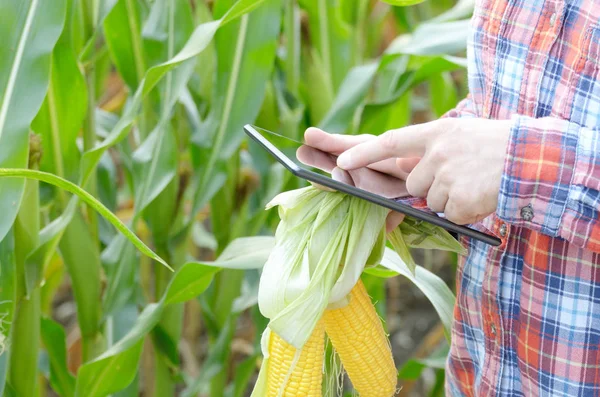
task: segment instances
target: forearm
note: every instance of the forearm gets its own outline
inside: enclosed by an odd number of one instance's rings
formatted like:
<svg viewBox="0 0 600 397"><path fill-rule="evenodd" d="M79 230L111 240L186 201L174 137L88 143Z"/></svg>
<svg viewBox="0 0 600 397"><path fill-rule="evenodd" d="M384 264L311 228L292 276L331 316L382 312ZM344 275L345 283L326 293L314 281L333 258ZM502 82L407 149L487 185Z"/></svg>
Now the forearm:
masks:
<svg viewBox="0 0 600 397"><path fill-rule="evenodd" d="M507 158L501 184L497 213L500 218L509 223L538 231L544 234L565 239L578 246L584 247L596 252L600 252L600 130L582 127L568 121L555 118L547 118L535 119L523 116L514 116L509 141Z"/></svg>

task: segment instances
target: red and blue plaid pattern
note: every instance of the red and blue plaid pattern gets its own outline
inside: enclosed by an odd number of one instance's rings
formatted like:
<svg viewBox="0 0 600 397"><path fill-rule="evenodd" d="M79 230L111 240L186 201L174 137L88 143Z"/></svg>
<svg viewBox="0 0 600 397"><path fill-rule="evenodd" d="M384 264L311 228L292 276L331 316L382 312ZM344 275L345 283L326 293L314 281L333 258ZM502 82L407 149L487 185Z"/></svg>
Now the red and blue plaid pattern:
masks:
<svg viewBox="0 0 600 397"><path fill-rule="evenodd" d="M500 237L504 243L497 248L466 239L470 249L469 256L460 262L457 278L457 300L452 345L447 367L447 395L452 396L600 396L600 6L600 0L477 0L468 47L470 96L447 116L512 119L511 136L496 214L484 220L482 225Z"/></svg>

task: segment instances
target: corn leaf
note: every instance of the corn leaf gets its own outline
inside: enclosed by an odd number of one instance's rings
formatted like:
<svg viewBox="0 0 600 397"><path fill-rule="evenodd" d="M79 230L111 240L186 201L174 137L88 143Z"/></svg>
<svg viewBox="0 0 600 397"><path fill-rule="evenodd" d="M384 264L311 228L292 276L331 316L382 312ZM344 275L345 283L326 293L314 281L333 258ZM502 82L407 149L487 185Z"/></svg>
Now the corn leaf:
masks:
<svg viewBox="0 0 600 397"><path fill-rule="evenodd" d="M42 229L39 234L38 246L28 254L26 261L26 266L30 267L32 266L41 265L41 268L45 268L51 259L64 233L65 229L72 220L77 208L77 200L70 200L65 211ZM28 289L41 282L41 274L39 274L28 281Z"/></svg>
<svg viewBox="0 0 600 397"><path fill-rule="evenodd" d="M408 124L410 113L406 91L431 76L437 76L433 66L440 68L449 66L441 62L418 67L419 73L411 72L415 67L414 63L407 68L407 58L399 59L397 55L404 54L422 55L449 54L459 52L466 48L466 20L439 24L423 24L414 33L400 36L386 49L384 56L373 63L355 67L349 71L341 85L335 99L328 112L318 126L332 133L343 133L349 130L355 116L356 110L365 99L378 72L382 71L377 84L388 92L383 102L381 97L375 103L367 105L362 112L361 121L359 129L361 133L380 133L392 128L396 128ZM448 108L452 103L452 97L440 104L440 95L433 95L432 98L436 98L435 109ZM453 29L462 29L458 33ZM445 35L446 31L453 33Z"/></svg>
<svg viewBox="0 0 600 397"><path fill-rule="evenodd" d="M257 118L264 96L266 84L272 72L280 25L281 4L279 0L267 0L259 8L249 14L242 16L239 22L232 23L219 31L215 37L215 45L217 56L217 68L213 106L206 122L206 133L191 138L199 149L196 153L196 168L200 168L202 176L195 193L193 214L197 213L204 204L200 197L211 184L219 175L218 171L223 169L219 164L228 161L244 139L243 126ZM223 14L230 4L232 0L220 0L215 3L214 12L217 17ZM251 68L246 66L255 65Z"/></svg>
<svg viewBox="0 0 600 397"><path fill-rule="evenodd" d="M379 67L379 63L372 63L355 67L350 71L342 83L335 99L328 113L320 123L319 127L330 133L342 133L346 132L352 121L356 110L359 105L365 98Z"/></svg>
<svg viewBox="0 0 600 397"><path fill-rule="evenodd" d="M215 262L190 262L180 268L174 275L161 300L155 304L148 305L140 315L131 329L126 335L95 360L85 364L80 368L76 383L76 397L96 397L105 396L127 387L134 380L140 358L142 346L145 337L158 323L166 306L191 299L202 293L208 286L214 275L223 267L244 268L252 268L261 267L266 261L274 240L268 237L237 239Z"/></svg>
<svg viewBox="0 0 600 397"><path fill-rule="evenodd" d="M87 108L87 89L85 80L79 67L72 46L72 36L70 27L67 23L54 49L52 56L50 79L47 95L39 112L32 124L32 129L42 136L42 143L43 155L41 159L40 170L54 173L73 182L77 180L80 154L77 144L77 137L86 114ZM73 15L74 2L69 2L66 21L71 21Z"/></svg>
<svg viewBox="0 0 600 397"><path fill-rule="evenodd" d="M30 297L25 297L20 300L18 310L15 314L11 330L12 338L10 349L10 357L9 361L10 369L8 382L15 392L15 396L30 396L35 395L36 384L33 380L37 375L40 333L40 310L39 289L35 289L32 293Z"/></svg>
<svg viewBox="0 0 600 397"><path fill-rule="evenodd" d="M403 93L390 102L366 104L363 109L360 116L360 120L358 129L358 133L363 134L372 134L379 135L389 130L408 125L410 121L411 113L410 93Z"/></svg>
<svg viewBox="0 0 600 397"><path fill-rule="evenodd" d="M427 23L420 26L411 34L401 35L394 40L386 50L386 54L400 53L404 54L421 55L429 55L454 54L465 50L466 46L469 29L470 20L462 20L457 21L438 23Z"/></svg>
<svg viewBox="0 0 600 397"><path fill-rule="evenodd" d="M15 259L17 281L16 288L17 294L15 299L17 304L11 327L11 342L10 367L8 383L14 388L17 395L34 395L37 386L31 381L37 375L37 361L40 342L40 292L38 288L28 291L26 289L30 273L38 271L39 263L32 270L24 264L28 253L37 246L40 223L39 208L39 183L35 180L26 180L22 203L14 225Z"/></svg>
<svg viewBox="0 0 600 397"><path fill-rule="evenodd" d="M143 79L147 69L146 62L146 51L142 37L141 8L139 2L134 0L118 0L104 20L103 22L104 36L110 55L117 69L127 85L130 89L135 90Z"/></svg>
<svg viewBox="0 0 600 397"><path fill-rule="evenodd" d="M13 232L9 231L0 242L0 395L4 395L3 394L8 368L9 345L10 327L12 323L15 308L16 292L16 278L15 265L14 242Z"/></svg>
<svg viewBox="0 0 600 397"><path fill-rule="evenodd" d="M14 236L11 230L0 243L0 336L0 353L7 347L6 343L9 336L10 326L14 314L16 295L16 272L15 255Z"/></svg>
<svg viewBox="0 0 600 397"><path fill-rule="evenodd" d="M331 87L332 85L326 72L319 54L315 48L311 48L303 47L301 59L302 63L302 80L300 86L300 90L301 96L310 116L310 125L318 125L328 112L335 98L335 93Z"/></svg>
<svg viewBox="0 0 600 397"><path fill-rule="evenodd" d="M193 380L182 393L182 397L193 397L200 393L208 393L211 379L223 370L225 359L226 359L233 334L230 316L222 328L216 341L212 346L205 361L203 370L200 376Z"/></svg>
<svg viewBox="0 0 600 397"><path fill-rule="evenodd" d="M176 137L176 132L171 127L169 122L172 116L173 107L184 92L194 70L194 59L190 59L181 64L176 70L167 73L162 85L161 108L158 124L142 144L133 154L135 192L135 206L136 214L140 213L163 192L161 199L155 203L155 207L165 211L150 211L146 216L156 215L154 221L150 223L156 240L163 240L167 237L159 235L169 233L170 228L166 226L173 215L175 209L177 190L164 191L170 185L177 174L177 158L179 153ZM163 5L162 10L169 39L164 50L166 59L171 59L175 53L181 50L185 44L183 37L187 37L192 33L193 25L191 18L192 11L189 2L184 0L176 0L165 2L157 2L155 6ZM181 34L175 35L176 30Z"/></svg>
<svg viewBox="0 0 600 397"><path fill-rule="evenodd" d="M297 3L307 12L309 19L311 47L303 46L301 59L303 76L300 86L300 92L309 110L310 116L310 124L319 125L328 112L343 80L352 66L354 58L351 26L344 20L343 7L337 0L301 0Z"/></svg>
<svg viewBox="0 0 600 397"><path fill-rule="evenodd" d="M138 310L138 306L135 301L135 296L129 303L111 316L112 324L112 330L113 340L108 342L110 347L116 342L120 341L134 326L139 316ZM137 397L140 393L139 389L140 387L138 380L140 376L138 372L134 378L134 380L125 388L113 394L114 397Z"/></svg>
<svg viewBox="0 0 600 397"><path fill-rule="evenodd" d="M71 181L77 181L80 154L77 145L77 138L87 110L87 89L85 80L78 65L72 47L73 35L68 22L53 50L49 88L41 109L32 124L32 129L41 135L43 153L40 167L42 171L50 172ZM57 207L65 212L42 230L38 247L28 255L26 262L27 268L45 269L57 247L65 227L67 226L75 211L75 203L68 205L63 190L58 190L55 195L57 199ZM29 291L40 283L42 275L40 270L37 275L28 274L27 286ZM93 264L86 265L86 283L93 283ZM72 21L75 4L70 2L67 9L66 21Z"/></svg>
<svg viewBox="0 0 600 397"><path fill-rule="evenodd" d="M411 90L416 86L436 74L455 70L465 66L461 58L446 56L411 56L407 58L394 58L395 54L391 59L385 56L382 62L390 62L384 68L382 73L378 78L377 84L382 86L375 100L364 105L360 118L358 129L359 133L366 133L379 134L391 129L406 125L410 122L411 110Z"/></svg>
<svg viewBox="0 0 600 397"><path fill-rule="evenodd" d="M62 258L72 280L72 287L77 305L78 315L77 319L83 335L88 336L94 335L99 331L100 325L101 281L100 256L98 248L90 231L88 224L80 212L76 211L64 232L63 237L60 241L59 246ZM133 234L127 229L128 233Z"/></svg>
<svg viewBox="0 0 600 397"><path fill-rule="evenodd" d="M413 257L409 247L406 242L401 230L398 226L395 230L388 234L388 239L394 249L401 259L407 266L414 275L416 264Z"/></svg>
<svg viewBox="0 0 600 397"><path fill-rule="evenodd" d="M225 397L243 397L250 382L255 371L257 359L260 357L259 354L254 354L241 362L236 366L235 371L236 375L234 380L225 391Z"/></svg>
<svg viewBox="0 0 600 397"><path fill-rule="evenodd" d="M27 258L30 252L35 249L39 242L40 217L39 214L40 209L39 200L39 183L35 180L26 180L25 189L20 210L14 224L15 250L17 277L17 304L23 296L30 296L34 289L34 282L42 272L41 263L28 263Z"/></svg>
<svg viewBox="0 0 600 397"><path fill-rule="evenodd" d="M117 235L111 242L101 255L102 264L106 272L106 276L108 281L106 290L104 296L104 302L103 307L105 316L112 315L126 305L130 300L134 292L136 284L136 270L138 266L138 259L134 246L128 242L126 238L122 235Z"/></svg>
<svg viewBox="0 0 600 397"><path fill-rule="evenodd" d="M299 4L308 13L310 28L310 36L312 44L317 49L317 53L325 78L325 85L318 91L324 91L333 98L350 68L353 57L352 50L352 39L350 26L343 18L341 8L336 0L300 0Z"/></svg>
<svg viewBox="0 0 600 397"><path fill-rule="evenodd" d="M220 269L216 267L201 266L191 263L183 266L175 275L171 283L172 287L167 290L166 301L167 304L184 302L188 300L192 299L198 295L198 291L203 291L209 286L213 277Z"/></svg>
<svg viewBox="0 0 600 397"><path fill-rule="evenodd" d="M285 0L284 34L286 38L285 71L286 73L286 87L293 96L299 97L300 75L301 24L300 17L300 10L295 0Z"/></svg>
<svg viewBox="0 0 600 397"><path fill-rule="evenodd" d="M399 228L404 240L408 246L413 248L436 249L454 252L464 255L468 252L451 234L441 227L409 217L408 217L400 224Z"/></svg>
<svg viewBox="0 0 600 397"><path fill-rule="evenodd" d="M458 0L454 6L450 9L434 18L428 21L431 23L437 23L450 21L459 19L468 18L471 16L475 5L475 0Z"/></svg>
<svg viewBox="0 0 600 397"><path fill-rule="evenodd" d="M6 382L6 377L8 370L8 351L7 349L3 349L2 353L0 355L0 393L2 393L2 395L7 395L4 393Z"/></svg>
<svg viewBox="0 0 600 397"><path fill-rule="evenodd" d="M7 177L33 179L49 183L76 195L83 201L89 205L109 221L116 228L128 238L142 253L168 267L168 264L143 243L133 232L124 225L118 217L111 212L101 203L87 192L76 185L52 174L32 170L18 169L0 169L0 178Z"/></svg>
<svg viewBox="0 0 600 397"><path fill-rule="evenodd" d="M165 304L157 303L147 305L128 334L96 359L83 365L79 370L76 382L76 397L103 397L127 387L134 380L141 353L144 336L159 322Z"/></svg>
<svg viewBox="0 0 600 397"><path fill-rule="evenodd" d="M148 70L124 112L122 116L112 130L100 144L84 153L82 158L80 184L85 185L99 161L103 153L126 137L141 105L142 101L148 94L169 71L202 52L208 45L219 28L227 23L260 5L264 0L240 0L227 12L223 18L216 21L202 24L197 27L180 52L168 61L153 67Z"/></svg>
<svg viewBox="0 0 600 397"><path fill-rule="evenodd" d="M446 338L450 340L454 306L455 300L455 296L443 280L428 270L420 266L416 266L413 272L394 250L386 248L380 267L365 269L367 273L380 277L392 277L398 274L402 275L407 278L416 285L419 289L429 300L438 314L444 326Z"/></svg>
<svg viewBox="0 0 600 397"><path fill-rule="evenodd" d="M196 71L192 77L192 81L191 88L199 97L203 106L200 113L204 116L208 108L210 110L213 100L212 96L214 85L214 75L216 67L216 57L215 44L213 40L209 45L206 50L201 53L197 58L196 67ZM208 22L214 19L208 4L204 2L198 2L196 5L196 16L197 22L202 23Z"/></svg>
<svg viewBox="0 0 600 397"><path fill-rule="evenodd" d="M97 0L90 4L93 9L89 11L89 15L84 15L83 6L77 7L77 17L74 22L79 25L77 26L79 34L78 35L75 49L79 51L79 62L86 63L92 61L95 53L97 41L102 31L96 27L100 26L116 4L118 0ZM93 29L92 33L85 36L84 31ZM82 38L86 42L81 42Z"/></svg>
<svg viewBox="0 0 600 397"><path fill-rule="evenodd" d="M66 0L60 0L51 2L36 0L11 0L0 2L0 13L4 21L0 25L0 34L4 41L0 49L0 93L0 167L25 168L28 163L29 127L40 107L47 91L49 76L50 56L63 28ZM0 240L6 235L17 214L25 183L22 179L0 180L0 206L3 210L3 215L0 220Z"/></svg>
<svg viewBox="0 0 600 397"><path fill-rule="evenodd" d="M440 117L458 104L458 95L454 81L451 75L447 72L432 75L429 80L429 84L431 103L435 116Z"/></svg>
<svg viewBox="0 0 600 397"><path fill-rule="evenodd" d="M52 387L60 396L71 397L74 395L75 385L75 377L69 371L67 366L66 349L66 337L64 329L60 325L54 321L43 317L41 320L41 337L49 357L50 365L50 383Z"/></svg>

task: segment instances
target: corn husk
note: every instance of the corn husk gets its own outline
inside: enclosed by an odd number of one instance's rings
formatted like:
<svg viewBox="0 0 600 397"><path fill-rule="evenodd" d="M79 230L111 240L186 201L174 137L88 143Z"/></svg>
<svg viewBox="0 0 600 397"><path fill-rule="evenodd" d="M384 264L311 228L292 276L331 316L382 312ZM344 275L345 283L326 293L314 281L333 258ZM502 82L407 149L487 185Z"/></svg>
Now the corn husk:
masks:
<svg viewBox="0 0 600 397"><path fill-rule="evenodd" d="M311 187L283 193L274 198L267 207L278 206L281 220L276 233L276 245L263 269L259 289L259 307L263 315L271 320L268 327L296 348L301 348L309 337L316 324L329 304L344 300L358 280L376 243L381 241L381 232L384 227L387 210L359 199L337 192L327 192Z"/></svg>
<svg viewBox="0 0 600 397"><path fill-rule="evenodd" d="M388 234L388 240L394 249L409 268L414 277L416 264L409 248L435 249L453 252L463 255L467 253L466 249L448 232L442 228L410 217L406 217L403 221L395 230Z"/></svg>
<svg viewBox="0 0 600 397"><path fill-rule="evenodd" d="M252 397L262 397L266 388L266 368L269 358L269 333L275 332L300 351L326 309L347 305L347 297L365 269L385 266L396 272L398 266L386 266L387 262L382 260L388 238L400 258L414 274L415 265L409 249L413 247L441 249L464 253L464 248L449 234L443 229L408 218L395 230L386 236L384 223L389 210L361 199L338 192L325 191L312 186L279 194L268 204L266 208L278 207L280 220L275 237L276 243L263 269L259 287L258 303L261 313L271 321L262 338L263 362Z"/></svg>

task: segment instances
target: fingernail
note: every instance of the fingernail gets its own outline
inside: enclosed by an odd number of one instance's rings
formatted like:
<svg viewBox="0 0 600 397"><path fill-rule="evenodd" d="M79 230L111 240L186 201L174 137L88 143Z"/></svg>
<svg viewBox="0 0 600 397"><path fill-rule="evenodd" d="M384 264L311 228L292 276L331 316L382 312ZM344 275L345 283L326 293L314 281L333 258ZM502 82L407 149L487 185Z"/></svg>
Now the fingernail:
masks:
<svg viewBox="0 0 600 397"><path fill-rule="evenodd" d="M350 167L351 163L351 156L349 152L344 152L338 157L337 162L337 166L343 169L346 169Z"/></svg>

